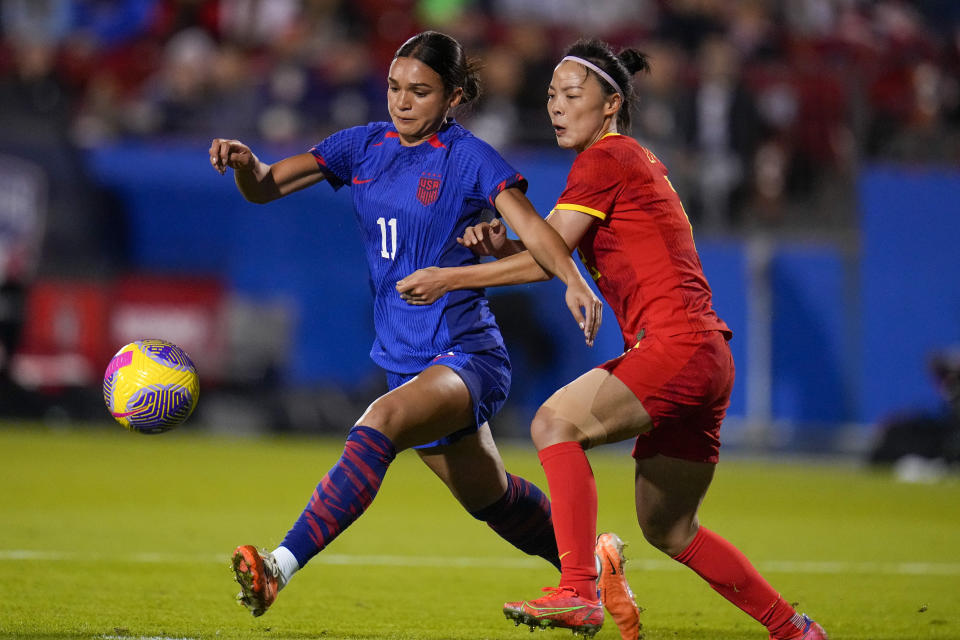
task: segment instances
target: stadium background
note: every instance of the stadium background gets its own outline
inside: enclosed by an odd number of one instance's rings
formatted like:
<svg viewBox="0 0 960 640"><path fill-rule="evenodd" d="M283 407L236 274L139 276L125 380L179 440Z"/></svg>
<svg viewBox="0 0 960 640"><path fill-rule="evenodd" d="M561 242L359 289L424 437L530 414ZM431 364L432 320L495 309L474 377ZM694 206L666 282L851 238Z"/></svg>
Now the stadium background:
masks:
<svg viewBox="0 0 960 640"><path fill-rule="evenodd" d="M454 34L483 64L484 97L456 117L503 152L530 181L533 203L545 214L560 190L572 156L555 148L544 112L545 85L561 49L581 34L602 37L618 46L637 46L651 54L654 72L636 83L640 93L632 134L664 160L690 215L717 310L733 329L738 381L724 437L729 448L867 454L891 423L920 429L907 440L933 442L928 454L957 455L957 348L960 343L960 85L960 5L948 0L862 2L855 0L683 0L269 0L3 0L0 4L0 363L0 416L52 422L106 420L99 394L102 371L113 352L133 337L162 337L184 346L201 369L202 400L190 428L235 432L343 433L385 383L367 356L372 337L366 271L347 193L320 186L265 207L248 204L207 162L211 137L240 137L268 162L305 149L335 129L386 117L383 85L391 54L406 37L428 26ZM549 391L622 348L612 314L592 350L585 348L566 314L556 282L490 292L516 367L511 402L493 426L497 435L525 437L525 423Z"/></svg>

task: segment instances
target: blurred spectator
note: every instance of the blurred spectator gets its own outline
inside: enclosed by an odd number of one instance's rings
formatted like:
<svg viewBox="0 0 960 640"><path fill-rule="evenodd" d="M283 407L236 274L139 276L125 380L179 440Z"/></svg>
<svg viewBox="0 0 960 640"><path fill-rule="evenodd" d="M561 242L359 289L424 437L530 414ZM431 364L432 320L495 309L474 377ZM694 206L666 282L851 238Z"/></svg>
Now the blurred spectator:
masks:
<svg viewBox="0 0 960 640"><path fill-rule="evenodd" d="M296 22L301 16L301 0L220 0L218 26L224 39L254 47L271 43L284 38L292 31Z"/></svg>
<svg viewBox="0 0 960 640"><path fill-rule="evenodd" d="M210 121L206 130L208 135L214 130L232 131L249 139L254 135L257 116L262 103L258 88L257 77L250 72L255 63L251 55L244 49L231 43L227 43L217 49L212 58L208 81L210 97L208 111Z"/></svg>
<svg viewBox="0 0 960 640"><path fill-rule="evenodd" d="M535 126L533 122L522 123L518 106L518 96L524 85L525 73L522 63L513 49L503 45L498 45L485 52L481 78L483 90L479 104L461 118L473 133L497 148L514 145L523 126ZM540 115L542 119L541 126L546 129L547 123L545 100Z"/></svg>
<svg viewBox="0 0 960 640"><path fill-rule="evenodd" d="M24 322L26 296L36 270L46 213L47 186L46 179L40 167L33 163L14 157L0 154L0 396L6 391L9 379L11 358L18 345Z"/></svg>
<svg viewBox="0 0 960 640"><path fill-rule="evenodd" d="M545 27L535 22L521 22L512 25L506 30L505 43L513 52L519 65L521 82L518 90L515 95L517 115L522 126L518 130L514 143L520 145L546 145L553 147L556 141L552 128L548 124L546 113L546 100L547 90L556 62L549 33Z"/></svg>
<svg viewBox="0 0 960 640"><path fill-rule="evenodd" d="M200 137L210 132L216 117L211 111L213 101L211 64L217 53L217 46L212 37L197 26L178 31L164 46L162 68L146 84L144 94L145 102L152 110L148 131L172 135L189 135Z"/></svg>
<svg viewBox="0 0 960 640"><path fill-rule="evenodd" d="M960 135L955 127L948 127L945 118L946 105L956 98L956 77L949 81L938 67L929 62L922 62L911 68L909 76L910 84L907 90L909 105L902 124L877 150L877 155L883 159L912 164L931 163L953 166L960 164Z"/></svg>
<svg viewBox="0 0 960 640"><path fill-rule="evenodd" d="M724 2L720 0L678 0L671 2L660 2L661 12L659 34L663 39L676 43L690 56L695 55L706 38L724 32Z"/></svg>
<svg viewBox="0 0 960 640"><path fill-rule="evenodd" d="M635 81L639 96L632 117L633 135L643 144L654 151L667 167L671 167L670 178L671 182L686 203L693 190L696 172L686 153L687 137L681 117L684 112L684 101L688 98L685 73L686 57L682 49L670 41L655 40L637 46L649 56L651 69L649 74L637 77Z"/></svg>
<svg viewBox="0 0 960 640"><path fill-rule="evenodd" d="M879 435L867 460L874 464L890 464L912 459L939 461L953 465L960 465L960 351L954 346L939 350L930 357L929 369L943 403L939 410L914 413L887 417L880 425Z"/></svg>
<svg viewBox="0 0 960 640"><path fill-rule="evenodd" d="M737 50L741 59L748 61L766 59L779 55L780 47L774 22L774 18L769 9L769 3L764 0L742 0L733 4L733 8L729 11L725 37Z"/></svg>
<svg viewBox="0 0 960 640"><path fill-rule="evenodd" d="M875 57L871 64L873 72L868 94L871 108L871 119L867 142L867 153L877 155L915 116L916 102L916 92L914 69L919 63L935 59L936 54L933 42L921 23L921 16L912 8L900 3L882 2L875 8L873 26L877 36Z"/></svg>
<svg viewBox="0 0 960 640"><path fill-rule="evenodd" d="M306 105L314 121L313 130L317 139L335 130L364 123L373 119L383 120L388 119L383 100L383 72L376 69L374 60L363 41L355 38L338 38L330 42L323 55L316 63L314 70L320 85Z"/></svg>
<svg viewBox="0 0 960 640"><path fill-rule="evenodd" d="M748 195L754 155L759 139L757 110L753 99L741 79L739 53L729 40L718 36L710 36L704 40L697 53L699 75L696 85L681 103L681 125L685 133L687 150L692 156L696 182L694 191L686 196L689 212L707 228L716 230L730 226L735 212Z"/></svg>

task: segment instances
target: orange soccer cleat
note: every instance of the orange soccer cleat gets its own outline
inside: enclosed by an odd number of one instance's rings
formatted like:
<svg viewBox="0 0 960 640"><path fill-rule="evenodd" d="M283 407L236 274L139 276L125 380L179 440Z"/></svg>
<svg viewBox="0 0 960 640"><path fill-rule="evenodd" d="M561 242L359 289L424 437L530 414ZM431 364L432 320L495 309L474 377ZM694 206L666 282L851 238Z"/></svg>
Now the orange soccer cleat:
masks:
<svg viewBox="0 0 960 640"><path fill-rule="evenodd" d="M237 581L241 587L241 592L236 596L239 602L251 610L253 617L262 616L275 600L278 592L278 579L279 571L276 561L271 553L258 551L254 546L248 545L238 546L234 551L232 559L232 566Z"/></svg>
<svg viewBox="0 0 960 640"><path fill-rule="evenodd" d="M561 586L544 588L548 595L529 601L509 602L504 605L503 610L506 617L515 621L517 625L521 623L529 625L531 629L556 627L570 629L575 633L589 637L594 635L602 626L604 617L602 604L598 601L589 600L580 596L576 590L570 587Z"/></svg>
<svg viewBox="0 0 960 640"><path fill-rule="evenodd" d="M624 575L623 541L614 533L604 533L598 536L596 544L596 555L598 559L598 586L601 600L616 624L623 640L638 640L641 636L640 608L636 604L634 595Z"/></svg>

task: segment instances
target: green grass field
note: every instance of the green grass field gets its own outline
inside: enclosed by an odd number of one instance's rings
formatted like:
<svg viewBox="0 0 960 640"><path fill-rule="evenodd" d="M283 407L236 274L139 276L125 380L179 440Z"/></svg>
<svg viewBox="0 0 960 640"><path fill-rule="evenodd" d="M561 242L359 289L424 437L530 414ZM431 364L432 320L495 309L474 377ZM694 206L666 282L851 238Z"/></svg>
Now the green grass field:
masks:
<svg viewBox="0 0 960 640"><path fill-rule="evenodd" d="M379 638L525 640L530 634L506 621L499 610L504 600L531 597L557 580L552 566L525 557L466 514L412 452L399 455L370 511L298 575L266 616L255 619L233 601L237 589L228 566L229 551L242 542L271 547L279 542L342 447L340 441L300 439L230 439L191 433L189 426L160 437L142 437L107 425L70 429L0 425L0 638L300 639ZM723 462L702 512L702 522L737 544L785 596L823 623L834 640L960 639L960 485L956 478L934 485L902 485L887 474L837 466L730 460ZM616 530L628 543L628 575L642 605L646 640L764 640L762 628L707 587L696 575L647 547L632 516L632 464L624 450L614 449L590 454L600 490L600 528ZM509 469L546 485L532 448L514 445L502 449ZM537 638L569 639L569 631L537 631ZM615 626L609 621L596 639L618 640Z"/></svg>

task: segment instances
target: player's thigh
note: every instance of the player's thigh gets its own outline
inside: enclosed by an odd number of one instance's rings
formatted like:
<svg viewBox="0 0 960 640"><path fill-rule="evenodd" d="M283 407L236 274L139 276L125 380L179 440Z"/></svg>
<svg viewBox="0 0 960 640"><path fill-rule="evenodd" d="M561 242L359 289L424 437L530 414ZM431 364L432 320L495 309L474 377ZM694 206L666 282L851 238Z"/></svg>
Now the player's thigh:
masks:
<svg viewBox="0 0 960 640"><path fill-rule="evenodd" d="M425 449L416 450L423 461L448 487L456 499L469 511L476 511L492 504L502 497L507 489L506 473L502 459L494 441L488 424L484 423L476 432L465 436L451 444Z"/></svg>
<svg viewBox="0 0 960 640"><path fill-rule="evenodd" d="M467 386L456 372L445 366L431 366L412 379L376 399L355 423L379 430L392 441L398 450L434 441L474 421L473 403Z"/></svg>
<svg viewBox="0 0 960 640"><path fill-rule="evenodd" d="M656 547L674 556L684 550L695 534L698 524L697 514L713 478L716 464L707 462L697 462L659 455L636 460L635 495L637 518L646 538Z"/></svg>
<svg viewBox="0 0 960 640"><path fill-rule="evenodd" d="M531 429L533 440L538 449L565 441L578 441L586 448L602 444L623 441L651 429L651 418L636 395L618 378L605 370L597 368L589 371L556 392L544 403L538 411Z"/></svg>

